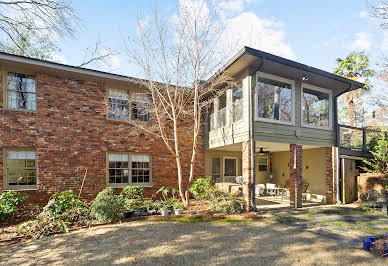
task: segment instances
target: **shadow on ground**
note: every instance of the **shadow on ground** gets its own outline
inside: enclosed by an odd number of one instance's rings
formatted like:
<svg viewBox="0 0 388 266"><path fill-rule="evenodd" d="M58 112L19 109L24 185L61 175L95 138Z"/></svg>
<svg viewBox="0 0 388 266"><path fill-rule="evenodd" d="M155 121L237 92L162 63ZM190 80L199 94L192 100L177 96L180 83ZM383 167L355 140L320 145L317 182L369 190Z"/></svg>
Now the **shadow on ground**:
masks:
<svg viewBox="0 0 388 266"><path fill-rule="evenodd" d="M237 224L203 223L182 223L142 221L103 226L74 232L69 234L59 235L40 240L33 240L0 248L0 260L2 264L12 265L31 264L124 264L159 265L174 264L195 265L204 264L208 265L221 264L283 265L296 264L339 264L343 265L358 264L384 265L384 261L373 256L357 247L353 248L306 231L283 224L272 224L261 222L254 222Z"/></svg>

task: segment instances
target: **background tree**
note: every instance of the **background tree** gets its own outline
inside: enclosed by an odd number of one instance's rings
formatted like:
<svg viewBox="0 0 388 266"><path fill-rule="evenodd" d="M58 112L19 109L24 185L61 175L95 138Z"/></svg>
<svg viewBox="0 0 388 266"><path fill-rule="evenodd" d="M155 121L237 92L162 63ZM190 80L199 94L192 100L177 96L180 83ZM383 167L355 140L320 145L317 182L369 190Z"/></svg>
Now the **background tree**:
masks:
<svg viewBox="0 0 388 266"><path fill-rule="evenodd" d="M163 20L155 10L152 20L147 23L139 19L138 24L138 37L129 37L126 41L127 52L131 62L139 66L146 81L138 81L142 87L146 90L145 94L150 95L151 103L152 124L140 124L132 121L128 121L141 131L148 132L162 139L169 153L175 158L177 171L179 192L181 198L185 206L189 206L189 186L195 180L194 172L196 159L204 113L207 107L214 97L223 93L225 89L235 85L232 78L228 77L225 73L218 73L210 81L205 83L225 61L225 57L219 54L216 46L223 29L220 18L208 8L207 1L180 1L177 13L170 21ZM189 135L191 139L190 143L182 143L184 135ZM188 172L183 169L184 165L190 167ZM190 145L190 152L182 145Z"/></svg>
<svg viewBox="0 0 388 266"><path fill-rule="evenodd" d="M349 123L350 127L355 125L355 100L360 98L366 91L370 89L369 77L370 78L376 74L375 70L370 68L370 61L368 55L363 52L351 52L345 59L337 58L338 67L334 71L335 74L340 75L347 78L360 81L365 83L366 85L362 88L357 89L346 93L342 95L344 101L348 108Z"/></svg>

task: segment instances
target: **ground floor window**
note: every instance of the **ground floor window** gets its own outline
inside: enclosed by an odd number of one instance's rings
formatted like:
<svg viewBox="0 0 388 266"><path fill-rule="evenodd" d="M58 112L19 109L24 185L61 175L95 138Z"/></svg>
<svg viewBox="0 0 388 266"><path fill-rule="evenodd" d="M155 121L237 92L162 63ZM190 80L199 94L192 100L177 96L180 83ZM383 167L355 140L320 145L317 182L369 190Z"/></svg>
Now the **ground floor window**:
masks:
<svg viewBox="0 0 388 266"><path fill-rule="evenodd" d="M219 181L219 180L221 176L221 159L219 158L212 158L212 176L214 180Z"/></svg>
<svg viewBox="0 0 388 266"><path fill-rule="evenodd" d="M268 169L268 158L259 158L258 161L258 168L259 172L266 172Z"/></svg>
<svg viewBox="0 0 388 266"><path fill-rule="evenodd" d="M224 176L228 176L235 177L237 174L237 159L235 158L226 158L228 157L224 158Z"/></svg>
<svg viewBox="0 0 388 266"><path fill-rule="evenodd" d="M4 161L5 169L5 187L8 189L23 189L36 188L37 179L36 154L35 150L13 149L7 149L5 153L5 163Z"/></svg>
<svg viewBox="0 0 388 266"><path fill-rule="evenodd" d="M110 186L124 186L132 184L134 185L147 186L152 185L151 178L151 155L147 154L129 153L108 153L108 182Z"/></svg>

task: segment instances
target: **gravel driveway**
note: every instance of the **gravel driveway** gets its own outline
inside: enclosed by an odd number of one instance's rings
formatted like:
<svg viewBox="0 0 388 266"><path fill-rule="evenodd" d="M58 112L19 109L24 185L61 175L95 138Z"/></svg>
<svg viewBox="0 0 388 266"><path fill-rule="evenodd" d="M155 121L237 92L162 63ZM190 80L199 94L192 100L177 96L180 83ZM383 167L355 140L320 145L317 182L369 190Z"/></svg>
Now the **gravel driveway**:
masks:
<svg viewBox="0 0 388 266"><path fill-rule="evenodd" d="M32 240L0 248L0 258L1 264L11 265L34 264L81 265L127 264L154 265L220 265L224 264L233 265L266 265L277 264L284 265L297 264L304 265L308 264L373 265L383 265L384 261L358 248L338 244L333 240L323 238L311 232L304 231L282 224L270 224L263 222L256 222L233 224L209 223L205 222L197 223L183 223L139 221L104 226L81 230L40 240Z"/></svg>

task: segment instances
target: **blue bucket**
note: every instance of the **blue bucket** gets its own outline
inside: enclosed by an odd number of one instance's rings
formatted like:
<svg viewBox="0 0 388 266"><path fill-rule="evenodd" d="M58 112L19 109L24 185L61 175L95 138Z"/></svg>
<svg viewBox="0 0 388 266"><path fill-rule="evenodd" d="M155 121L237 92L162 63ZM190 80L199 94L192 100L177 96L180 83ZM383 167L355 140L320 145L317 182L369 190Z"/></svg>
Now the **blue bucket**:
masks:
<svg viewBox="0 0 388 266"><path fill-rule="evenodd" d="M364 250L369 251L370 251L371 243L369 240L364 240L363 242L363 246Z"/></svg>
<svg viewBox="0 0 388 266"><path fill-rule="evenodd" d="M376 237L374 236L369 236L365 239L368 240L371 242L375 242L376 241Z"/></svg>

